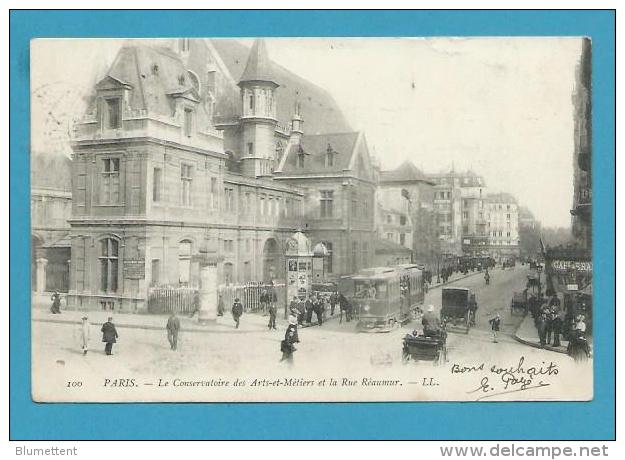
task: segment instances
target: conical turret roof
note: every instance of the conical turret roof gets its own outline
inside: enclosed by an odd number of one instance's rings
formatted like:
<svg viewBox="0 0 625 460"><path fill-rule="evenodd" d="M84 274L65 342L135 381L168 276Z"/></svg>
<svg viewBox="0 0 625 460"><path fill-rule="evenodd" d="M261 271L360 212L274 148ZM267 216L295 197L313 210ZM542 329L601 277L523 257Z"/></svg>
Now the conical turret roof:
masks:
<svg viewBox="0 0 625 460"><path fill-rule="evenodd" d="M278 86L280 86L273 75L271 62L269 59L268 54L264 40L260 39L257 39L252 46L245 69L239 81L239 85L242 83L255 81L270 82Z"/></svg>

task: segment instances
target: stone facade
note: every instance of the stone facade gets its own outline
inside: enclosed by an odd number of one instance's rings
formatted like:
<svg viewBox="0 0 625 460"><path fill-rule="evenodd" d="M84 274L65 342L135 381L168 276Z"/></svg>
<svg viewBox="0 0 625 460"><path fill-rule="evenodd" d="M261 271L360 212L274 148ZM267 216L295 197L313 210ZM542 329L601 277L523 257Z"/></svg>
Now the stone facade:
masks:
<svg viewBox="0 0 625 460"><path fill-rule="evenodd" d="M95 86L85 118L76 124L72 140L71 271L68 302L76 308L145 312L151 287L198 287L201 283L200 262L204 253L217 254L217 283L224 284L285 279L284 256L286 241L292 233L301 228L315 245L322 241L328 250L326 271L332 278L370 266L373 256L375 176L363 134L350 132L306 136L303 128L304 114L299 103L292 108L290 123L277 118L285 109L279 106L279 82L262 40L255 42L237 85L240 107L223 120L217 112L233 108L223 101L231 100L233 78L218 51L204 40L184 40L180 42L131 42L122 48L107 74Z"/></svg>
<svg viewBox="0 0 625 460"><path fill-rule="evenodd" d="M515 257L520 255L519 234L519 207L516 200L512 195L505 193L487 195L488 219L489 249L490 255L497 260L501 260L508 257Z"/></svg>

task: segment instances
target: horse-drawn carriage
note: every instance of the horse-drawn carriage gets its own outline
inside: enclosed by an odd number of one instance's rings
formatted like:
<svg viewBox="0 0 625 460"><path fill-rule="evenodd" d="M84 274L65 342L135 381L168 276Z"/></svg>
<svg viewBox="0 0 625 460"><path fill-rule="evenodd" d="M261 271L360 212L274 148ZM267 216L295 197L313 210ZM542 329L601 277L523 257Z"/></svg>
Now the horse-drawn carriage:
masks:
<svg viewBox="0 0 625 460"><path fill-rule="evenodd" d="M511 315L526 315L528 308L528 297L527 290L524 290L520 292L514 292L512 298L510 307Z"/></svg>
<svg viewBox="0 0 625 460"><path fill-rule="evenodd" d="M447 287L442 289L442 305L440 315L442 323L446 325L447 329L451 332L460 332L468 334L470 327L475 324L475 317L477 306L475 296L470 289L466 288Z"/></svg>
<svg viewBox="0 0 625 460"><path fill-rule="evenodd" d="M428 361L432 362L436 365L445 363L447 359L446 338L446 331L444 326L436 336L426 336L422 334L418 335L414 333L405 335L403 339L402 356L404 364L411 360L416 361Z"/></svg>

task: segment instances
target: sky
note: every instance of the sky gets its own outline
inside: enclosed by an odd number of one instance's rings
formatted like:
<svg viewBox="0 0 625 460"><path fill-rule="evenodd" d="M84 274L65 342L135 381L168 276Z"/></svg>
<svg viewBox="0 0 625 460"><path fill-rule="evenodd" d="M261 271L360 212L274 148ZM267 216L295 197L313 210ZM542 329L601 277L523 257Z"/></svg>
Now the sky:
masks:
<svg viewBox="0 0 625 460"><path fill-rule="evenodd" d="M490 192L509 191L546 226L569 226L573 189L573 104L574 75L581 48L581 40L577 38L491 38L365 39L343 38L321 39L266 39L269 55L276 62L328 91L334 98L352 127L364 132L370 151L376 155L384 169L393 168L408 158L426 172L439 172L454 167L456 171L471 169L483 175ZM68 94L55 105L55 112L71 113L81 110L79 95L101 77L119 49L123 40L71 40L71 54L66 40L35 40L32 53L31 80L34 93L45 93L45 85L54 82ZM33 127L38 122L50 127L49 117L37 120L35 114L49 111L33 111Z"/></svg>

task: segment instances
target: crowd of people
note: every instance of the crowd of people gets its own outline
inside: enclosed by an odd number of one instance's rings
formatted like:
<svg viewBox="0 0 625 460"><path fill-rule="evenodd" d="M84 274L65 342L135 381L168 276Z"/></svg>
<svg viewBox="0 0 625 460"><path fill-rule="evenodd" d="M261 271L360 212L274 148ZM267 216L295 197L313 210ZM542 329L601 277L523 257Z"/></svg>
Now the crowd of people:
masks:
<svg viewBox="0 0 625 460"><path fill-rule="evenodd" d="M533 318L538 334L541 347L549 346L556 347L562 347L562 340L568 340L567 353L577 361L584 360L590 356L590 348L586 336L586 320L585 315L567 311L562 305L558 296L555 293L547 300L541 296L531 295L528 299L528 308Z"/></svg>

